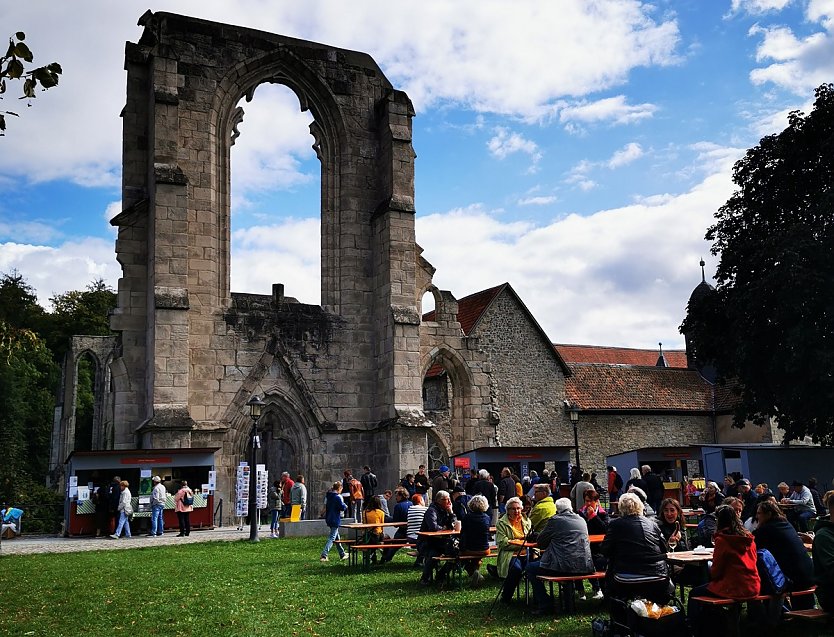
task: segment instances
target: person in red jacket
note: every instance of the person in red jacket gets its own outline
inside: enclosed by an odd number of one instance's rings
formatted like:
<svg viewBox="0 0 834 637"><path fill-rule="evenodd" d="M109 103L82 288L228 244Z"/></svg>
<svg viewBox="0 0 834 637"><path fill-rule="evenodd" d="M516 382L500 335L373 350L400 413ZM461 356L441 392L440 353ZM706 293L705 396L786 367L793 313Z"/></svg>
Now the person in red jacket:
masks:
<svg viewBox="0 0 834 637"><path fill-rule="evenodd" d="M291 490L295 482L290 477L289 472L283 472L281 476L281 485L282 493L281 497L282 505L282 518L289 518L291 514Z"/></svg>
<svg viewBox="0 0 834 637"><path fill-rule="evenodd" d="M736 512L731 506L723 505L716 509L716 532L714 536L714 551L709 583L693 589L689 596L688 615L696 635L714 632L715 626L701 626L701 622L702 604L693 598L700 596L709 596L741 600L755 597L760 592L760 580L757 568L757 555L755 542L752 534L745 529L741 520Z"/></svg>

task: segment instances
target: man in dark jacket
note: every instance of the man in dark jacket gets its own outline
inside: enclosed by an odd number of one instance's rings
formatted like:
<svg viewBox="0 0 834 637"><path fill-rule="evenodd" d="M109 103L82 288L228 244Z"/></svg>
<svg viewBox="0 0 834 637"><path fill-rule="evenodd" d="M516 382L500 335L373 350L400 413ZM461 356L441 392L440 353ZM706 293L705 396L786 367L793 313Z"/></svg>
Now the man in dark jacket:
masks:
<svg viewBox="0 0 834 637"><path fill-rule="evenodd" d="M758 496L753 490L749 480L743 478L736 482L738 497L743 502L744 506L740 516L743 522L747 520L755 515L758 502Z"/></svg>
<svg viewBox="0 0 834 637"><path fill-rule="evenodd" d="M415 491L418 494L422 496L425 506L429 505L427 494L430 486L428 477L426 474L426 469L425 465L419 465L417 474L414 475Z"/></svg>
<svg viewBox="0 0 834 637"><path fill-rule="evenodd" d="M662 479L657 473L652 473L650 465L643 465L641 469L646 485L647 502L655 512L658 512L664 495L664 487Z"/></svg>
<svg viewBox="0 0 834 637"><path fill-rule="evenodd" d="M360 482L363 488L363 492L366 500L368 500L375 495L375 491L378 485L377 477L371 471L370 467L366 465L363 468L363 474L360 478Z"/></svg>
<svg viewBox="0 0 834 637"><path fill-rule="evenodd" d="M475 495L479 494L486 497L489 507L486 513L494 520L494 512L496 508L496 493L494 484L489 479L489 472L485 469L481 469L478 474L479 479L474 484L471 495Z"/></svg>
<svg viewBox="0 0 834 637"><path fill-rule="evenodd" d="M543 551L540 561L530 561L526 568L526 575L532 587L534 602L533 615L539 615L550 612L553 603L545 589L544 581L538 579L537 575L566 575L589 574L595 571L591 554L588 530L585 520L573 511L570 498L559 498L555 504L557 513L551 517L537 539L538 548ZM566 588L565 594L571 601L574 596L572 582Z"/></svg>
<svg viewBox="0 0 834 637"><path fill-rule="evenodd" d="M450 494L444 490L434 494L434 501L427 509L420 527L420 532L433 532L447 530L453 530L457 519L452 510L452 504ZM432 583L432 572L435 566L435 562L433 558L444 554L448 536L432 537L425 538L418 536L418 553L423 557L424 566L420 584L426 586ZM446 571L442 569L438 573L438 581L442 581L445 577Z"/></svg>
<svg viewBox="0 0 834 637"><path fill-rule="evenodd" d="M113 526L118 515L118 506L121 495L121 491L120 484L121 480L119 476L114 476L108 488L107 499L109 514L112 522L109 526Z"/></svg>
<svg viewBox="0 0 834 637"><path fill-rule="evenodd" d="M506 501L516 496L515 482L512 476L512 472L508 467L504 467L501 472L501 479L498 488L498 497L497 495L499 512L502 514L506 512Z"/></svg>

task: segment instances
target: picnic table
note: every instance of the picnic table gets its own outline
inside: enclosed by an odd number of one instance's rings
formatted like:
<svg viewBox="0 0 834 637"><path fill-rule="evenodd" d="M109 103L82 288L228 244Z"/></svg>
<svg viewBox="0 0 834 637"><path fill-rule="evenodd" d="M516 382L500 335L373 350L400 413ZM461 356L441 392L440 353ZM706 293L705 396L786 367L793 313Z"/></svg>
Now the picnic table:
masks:
<svg viewBox="0 0 834 637"><path fill-rule="evenodd" d="M358 554L361 546L362 546L360 537L368 530L380 527L407 527L408 522L384 522L380 524L356 523L342 524L342 528L353 530L354 534L353 542L349 543L347 548L350 557L349 564L353 564L358 562ZM407 540L403 540L403 543L407 543Z"/></svg>

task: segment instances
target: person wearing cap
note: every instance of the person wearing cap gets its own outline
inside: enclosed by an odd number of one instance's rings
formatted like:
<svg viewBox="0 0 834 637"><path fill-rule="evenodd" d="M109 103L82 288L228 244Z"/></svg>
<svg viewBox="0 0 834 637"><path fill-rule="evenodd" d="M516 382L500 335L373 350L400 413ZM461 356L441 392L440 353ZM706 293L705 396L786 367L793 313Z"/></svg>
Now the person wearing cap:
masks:
<svg viewBox="0 0 834 637"><path fill-rule="evenodd" d="M161 477L157 475L152 478L153 486L151 494L151 529L147 536L153 537L156 536L162 536L164 529L163 515L164 509L167 499L167 491L165 487L162 483Z"/></svg>
<svg viewBox="0 0 834 637"><path fill-rule="evenodd" d="M816 515L811 492L802 482L795 480L792 484L792 491L787 498L783 498L782 502L788 502L794 505L788 512L788 519L796 526L799 531L806 532L808 529L808 520Z"/></svg>
<svg viewBox="0 0 834 637"><path fill-rule="evenodd" d="M451 489L452 507L453 511L456 517L461 520L469 513L468 504L471 498L467 495L463 486L458 485Z"/></svg>
<svg viewBox="0 0 834 637"><path fill-rule="evenodd" d="M754 517L756 513L756 509L758 502L758 495L753 491L752 486L749 480L742 478L736 482L737 492L737 497L743 504L743 508L740 516L743 522L748 520Z"/></svg>
<svg viewBox="0 0 834 637"><path fill-rule="evenodd" d="M445 465L441 465L438 470L439 472L432 482L432 492L434 496L441 491L450 492L453 486L451 480L449 479L450 473L449 467Z"/></svg>

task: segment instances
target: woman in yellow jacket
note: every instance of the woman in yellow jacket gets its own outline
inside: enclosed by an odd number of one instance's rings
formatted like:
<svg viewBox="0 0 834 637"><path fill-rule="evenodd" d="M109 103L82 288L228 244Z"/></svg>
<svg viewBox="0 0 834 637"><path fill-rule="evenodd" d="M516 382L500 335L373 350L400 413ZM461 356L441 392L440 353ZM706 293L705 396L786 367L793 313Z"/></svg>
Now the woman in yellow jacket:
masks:
<svg viewBox="0 0 834 637"><path fill-rule="evenodd" d="M527 559L527 549L521 548L531 529L531 521L522 515L522 503L519 497L511 497L506 504L506 512L496 523L496 542L498 550L497 568L499 576L504 578L504 582L501 597L502 602L510 604L523 574Z"/></svg>

